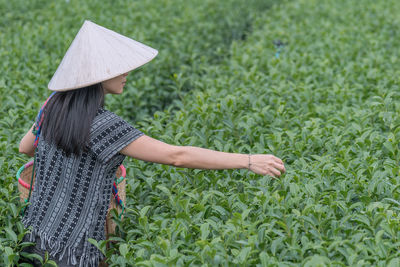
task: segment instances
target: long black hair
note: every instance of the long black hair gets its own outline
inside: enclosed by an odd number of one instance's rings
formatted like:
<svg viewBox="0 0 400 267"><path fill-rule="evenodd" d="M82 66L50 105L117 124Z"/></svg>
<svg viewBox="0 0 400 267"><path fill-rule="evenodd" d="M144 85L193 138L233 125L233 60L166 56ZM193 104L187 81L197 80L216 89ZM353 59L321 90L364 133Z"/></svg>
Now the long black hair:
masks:
<svg viewBox="0 0 400 267"><path fill-rule="evenodd" d="M77 155L86 150L89 141L91 124L99 108L104 106L104 92L101 83L74 90L55 93L49 100L43 111L42 133L44 140L48 143L52 143L65 152L66 156L73 154Z"/></svg>

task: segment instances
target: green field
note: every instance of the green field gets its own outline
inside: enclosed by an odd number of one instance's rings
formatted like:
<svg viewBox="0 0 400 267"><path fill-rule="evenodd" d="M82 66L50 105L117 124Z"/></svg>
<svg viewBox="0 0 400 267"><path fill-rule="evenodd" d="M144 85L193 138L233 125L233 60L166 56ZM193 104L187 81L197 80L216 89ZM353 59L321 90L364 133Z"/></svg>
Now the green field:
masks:
<svg viewBox="0 0 400 267"><path fill-rule="evenodd" d="M0 229L0 265L10 265L18 261L23 231L19 216L20 206L15 172L30 158L18 153L19 141L32 123L41 104L50 93L46 87L57 66L84 19L88 19L149 45L159 50L157 58L142 68L130 74L124 96L107 96L106 106L148 135L171 144L196 146L229 152L246 153L271 153L285 160L287 173L278 179L252 174L245 170L226 170L220 171L184 169L127 159L127 213L119 228L119 241L106 251L103 241L99 243L112 266L400 266L400 153L398 144L400 139L400 87L400 2L393 0L378 1L362 0L220 1L178 0L91 2L86 4L81 1L1 1L0 10L6 10L0 18L0 123ZM278 48L274 43L279 41L285 45Z"/></svg>

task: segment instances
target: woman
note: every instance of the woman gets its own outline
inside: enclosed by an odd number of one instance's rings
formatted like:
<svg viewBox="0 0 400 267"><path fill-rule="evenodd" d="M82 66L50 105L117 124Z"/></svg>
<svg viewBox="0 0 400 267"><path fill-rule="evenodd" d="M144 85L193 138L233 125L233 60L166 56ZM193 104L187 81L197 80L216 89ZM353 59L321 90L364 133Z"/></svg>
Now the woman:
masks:
<svg viewBox="0 0 400 267"><path fill-rule="evenodd" d="M196 147L170 145L147 136L113 113L103 108L105 94L121 94L129 72L153 59L158 54L156 50L86 20L59 66L48 86L50 90L56 91L50 99L36 122L21 141L19 151L35 158L36 179L29 205L22 221L26 228L32 226L32 232L24 238L28 241L37 242L32 251L43 255L46 249L51 257L61 266L97 266L104 257L98 249L87 241L88 238L104 241L104 226L115 172L126 156L145 161L180 167L206 169L230 169L247 168L255 173L263 175L279 176L285 169L282 160L272 155L252 155L220 152ZM35 136L33 132L38 133L39 138L35 149Z"/></svg>

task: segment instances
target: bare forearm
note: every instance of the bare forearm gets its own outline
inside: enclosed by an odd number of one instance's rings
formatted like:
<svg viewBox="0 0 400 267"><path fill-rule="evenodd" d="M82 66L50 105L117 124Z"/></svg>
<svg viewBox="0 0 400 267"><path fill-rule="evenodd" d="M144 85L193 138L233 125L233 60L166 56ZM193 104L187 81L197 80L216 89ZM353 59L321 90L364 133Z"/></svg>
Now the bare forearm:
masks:
<svg viewBox="0 0 400 267"><path fill-rule="evenodd" d="M197 147L187 146L180 146L170 145L150 137L143 135L128 145L120 151L123 154L140 160L186 168L203 169L235 169L246 168L255 173L263 175L279 176L285 169L283 161L275 156L268 154L254 154L250 155L246 154L230 153L216 151Z"/></svg>
<svg viewBox="0 0 400 267"><path fill-rule="evenodd" d="M179 156L175 166L179 167L201 169L239 169L248 167L248 154L231 153L221 152L197 147L187 146L182 146L179 150Z"/></svg>
<svg viewBox="0 0 400 267"><path fill-rule="evenodd" d="M19 152L27 155L33 157L34 155L35 148L33 144L34 144L35 134L34 136L32 132L33 128L33 125L31 128L22 139L20 142L19 148Z"/></svg>

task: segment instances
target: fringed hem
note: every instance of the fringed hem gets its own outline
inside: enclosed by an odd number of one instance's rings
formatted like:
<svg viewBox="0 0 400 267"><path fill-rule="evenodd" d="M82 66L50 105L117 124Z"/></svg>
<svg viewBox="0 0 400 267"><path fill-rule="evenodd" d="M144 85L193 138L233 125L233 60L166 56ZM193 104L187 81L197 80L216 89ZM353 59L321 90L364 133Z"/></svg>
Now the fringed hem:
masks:
<svg viewBox="0 0 400 267"><path fill-rule="evenodd" d="M67 246L65 246L65 243L58 241L55 237L51 237L47 235L47 233L34 229L28 234L29 242L36 242L36 237L39 237L41 241L40 248L49 252L49 256L56 258L60 261L62 260L64 256L67 256L67 264L77 265L79 259L79 267L98 267L99 263L106 257L98 249L95 253L91 253L85 248L82 255L76 255L76 248ZM26 226L28 222L25 218L21 222Z"/></svg>
<svg viewBox="0 0 400 267"><path fill-rule="evenodd" d="M91 266L92 267L98 267L100 262L101 261L105 258L104 257L101 253L102 256L101 256L94 254L96 255L90 255L82 256L79 265L79 267Z"/></svg>

